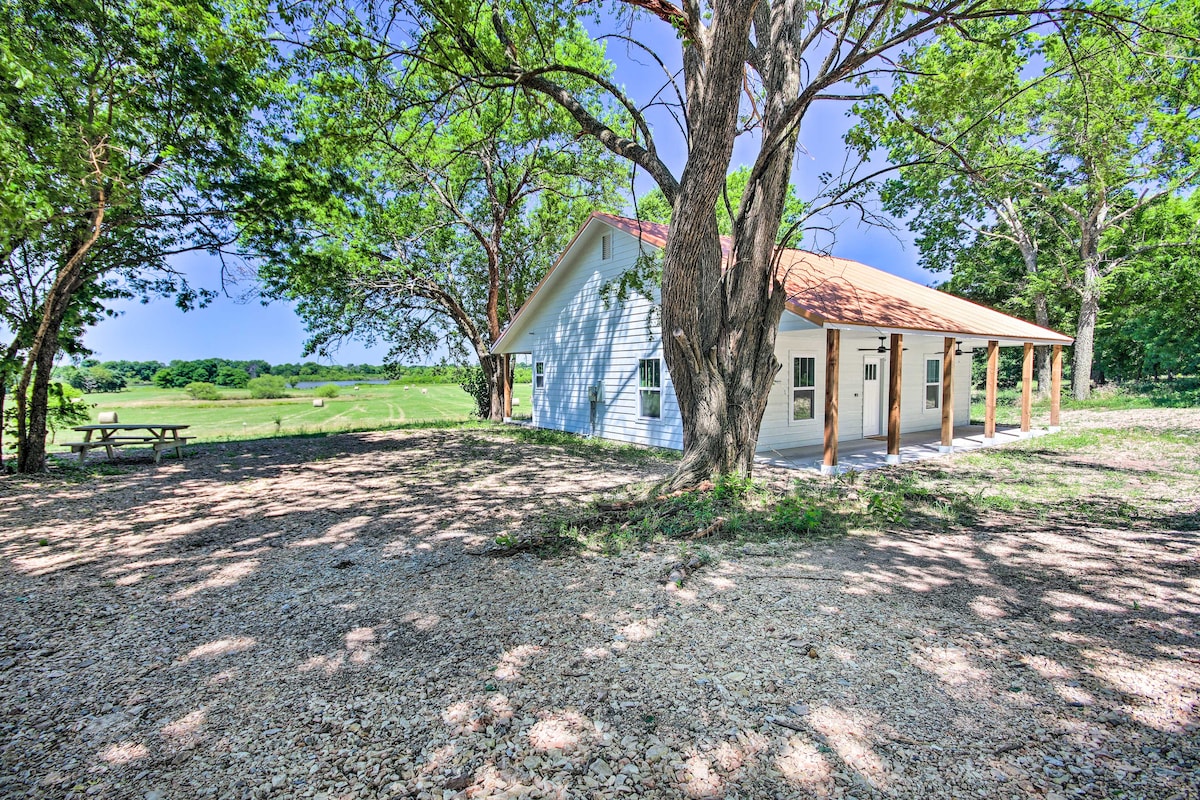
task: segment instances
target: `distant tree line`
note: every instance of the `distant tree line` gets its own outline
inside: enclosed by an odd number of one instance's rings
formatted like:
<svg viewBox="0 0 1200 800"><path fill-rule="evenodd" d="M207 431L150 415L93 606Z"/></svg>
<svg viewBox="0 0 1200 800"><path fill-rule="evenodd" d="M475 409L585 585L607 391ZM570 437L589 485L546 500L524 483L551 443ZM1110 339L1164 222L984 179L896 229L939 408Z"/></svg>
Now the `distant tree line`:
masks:
<svg viewBox="0 0 1200 800"><path fill-rule="evenodd" d="M163 388L183 388L196 382L227 388L247 388L251 380L269 375L280 377L292 385L301 381L391 380L412 384L455 384L464 381L464 366L450 364L423 366L354 364L338 365L324 365L313 362L273 364L260 359L240 360L211 358L195 360L174 360L167 364L157 361L100 361L85 358L79 365L69 365L56 368L55 379L86 393L121 391L131 384L150 383ZM514 370L514 381L522 383L531 383L531 367L518 365Z"/></svg>

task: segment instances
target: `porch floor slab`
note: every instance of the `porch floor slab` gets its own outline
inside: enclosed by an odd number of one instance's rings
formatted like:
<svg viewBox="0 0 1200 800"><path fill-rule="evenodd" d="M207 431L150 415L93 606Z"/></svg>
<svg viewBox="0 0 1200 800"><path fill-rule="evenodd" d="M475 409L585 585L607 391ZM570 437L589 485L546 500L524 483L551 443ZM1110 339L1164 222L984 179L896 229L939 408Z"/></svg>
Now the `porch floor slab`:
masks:
<svg viewBox="0 0 1200 800"><path fill-rule="evenodd" d="M838 472L854 470L861 471L887 467L887 440L862 439L839 443ZM1007 444L1048 433L1047 428L1034 429L1023 435L1018 426L997 427L993 443L984 443L984 425L959 426L954 429L953 452L964 452ZM823 459L823 445L809 446L760 452L757 456L757 463L791 469L820 472ZM940 452L941 435L939 430L931 430L904 434L901 439L900 460L902 464L950 455Z"/></svg>

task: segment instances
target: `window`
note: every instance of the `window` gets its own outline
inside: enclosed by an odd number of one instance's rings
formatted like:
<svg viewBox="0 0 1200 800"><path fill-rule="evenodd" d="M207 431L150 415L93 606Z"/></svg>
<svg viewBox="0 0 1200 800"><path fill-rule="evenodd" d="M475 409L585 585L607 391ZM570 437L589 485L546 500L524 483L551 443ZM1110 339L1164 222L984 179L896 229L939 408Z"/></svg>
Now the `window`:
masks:
<svg viewBox="0 0 1200 800"><path fill-rule="evenodd" d="M612 233L602 235L601 240L601 256L602 260L608 260L612 258Z"/></svg>
<svg viewBox="0 0 1200 800"><path fill-rule="evenodd" d="M793 357L792 382L792 421L815 419L815 356Z"/></svg>
<svg viewBox="0 0 1200 800"><path fill-rule="evenodd" d="M879 363L876 361L867 361L864 366L864 381L878 381L878 371Z"/></svg>
<svg viewBox="0 0 1200 800"><path fill-rule="evenodd" d="M659 418L661 414L661 361L657 359L640 359L639 364L639 409L641 417L650 418Z"/></svg>
<svg viewBox="0 0 1200 800"><path fill-rule="evenodd" d="M925 363L926 367L925 380L925 410L934 410L940 408L941 396L941 373L942 363L940 358L927 358Z"/></svg>
<svg viewBox="0 0 1200 800"><path fill-rule="evenodd" d="M537 361L534 366L534 385L536 389L543 389L545 384L545 365L543 361Z"/></svg>

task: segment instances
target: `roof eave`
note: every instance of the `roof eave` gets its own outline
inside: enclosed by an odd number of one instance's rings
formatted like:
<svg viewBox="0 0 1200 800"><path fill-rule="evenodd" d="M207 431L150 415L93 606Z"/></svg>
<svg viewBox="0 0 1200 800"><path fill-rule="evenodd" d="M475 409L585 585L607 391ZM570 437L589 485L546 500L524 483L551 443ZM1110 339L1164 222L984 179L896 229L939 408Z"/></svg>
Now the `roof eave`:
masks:
<svg viewBox="0 0 1200 800"><path fill-rule="evenodd" d="M967 338L997 341L1003 345L1018 345L1028 343L1039 345L1059 345L1068 346L1074 343L1074 339L1048 329L1041 329L1047 336L1016 336L1009 334L964 330L925 329L910 327L889 327L860 323L826 321L820 324L825 328L852 331L871 331L878 335L897 334L913 334L927 336L939 336L947 338Z"/></svg>

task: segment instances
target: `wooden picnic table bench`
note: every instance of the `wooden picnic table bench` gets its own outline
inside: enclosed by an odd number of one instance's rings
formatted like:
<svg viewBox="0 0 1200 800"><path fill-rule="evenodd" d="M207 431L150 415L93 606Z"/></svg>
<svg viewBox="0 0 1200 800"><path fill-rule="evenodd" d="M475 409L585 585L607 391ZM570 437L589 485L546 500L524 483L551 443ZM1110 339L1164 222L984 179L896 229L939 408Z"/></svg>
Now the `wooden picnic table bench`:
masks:
<svg viewBox="0 0 1200 800"><path fill-rule="evenodd" d="M67 442L62 445L70 447L73 453L78 452L82 463L85 459L88 451L97 448L105 448L109 460L115 456L115 448L128 445L149 444L154 448L155 463L159 463L163 450L175 449L178 457L182 459L182 448L192 437L180 435L180 431L187 429L188 425L152 423L131 424L103 423L73 427L73 430L86 433L82 442ZM98 432L99 438L93 438Z"/></svg>

